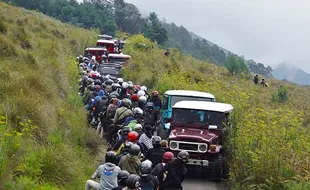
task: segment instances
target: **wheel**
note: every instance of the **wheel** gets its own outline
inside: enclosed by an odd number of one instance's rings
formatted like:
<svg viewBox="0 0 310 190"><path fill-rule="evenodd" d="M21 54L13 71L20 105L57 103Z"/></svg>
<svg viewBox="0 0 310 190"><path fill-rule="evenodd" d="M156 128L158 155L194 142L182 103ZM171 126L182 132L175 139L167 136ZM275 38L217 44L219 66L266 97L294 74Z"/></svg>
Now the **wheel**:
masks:
<svg viewBox="0 0 310 190"><path fill-rule="evenodd" d="M216 155L211 163L210 167L211 171L211 175L210 177L215 180L220 180L224 178L225 176L225 158L223 154L222 153L218 153L220 154Z"/></svg>

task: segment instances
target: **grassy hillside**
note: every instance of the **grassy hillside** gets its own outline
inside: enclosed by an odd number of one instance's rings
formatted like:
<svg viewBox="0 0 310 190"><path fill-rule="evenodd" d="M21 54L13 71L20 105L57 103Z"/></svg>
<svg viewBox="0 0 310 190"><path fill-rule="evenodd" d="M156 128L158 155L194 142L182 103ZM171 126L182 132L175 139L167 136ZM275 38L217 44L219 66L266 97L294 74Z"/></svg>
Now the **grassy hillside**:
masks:
<svg viewBox="0 0 310 190"><path fill-rule="evenodd" d="M81 100L76 94L76 85L78 81L78 70L73 57L82 52L86 44L94 44L95 38L95 33L68 25L52 19L44 15L10 6L4 3L0 3L0 177L0 189L78 189L84 186L85 181L93 170L94 157L93 153L97 151L99 144L97 136L86 127L86 114L82 108Z"/></svg>
<svg viewBox="0 0 310 190"><path fill-rule="evenodd" d="M169 89L186 89L203 91L213 93L219 102L231 103L235 109L233 116L234 129L229 141L226 146L231 150L230 164L231 168L230 177L230 184L232 188L237 190L244 189L310 189L308 181L310 180L309 166L310 156L310 132L309 128L310 106L310 88L306 88L281 82L273 79L266 79L271 88L264 88L260 86L255 86L251 80L251 77L243 76L232 77L225 68L206 62L198 61L190 57L183 56L176 50L172 51L169 57L164 56L164 52L142 36L130 36L126 49L126 53L130 54L133 58L132 63L127 66L123 73L125 78L139 83L148 85L151 89L156 89L161 93ZM288 100L285 104L273 103L271 97L282 84L288 89ZM155 46L153 49L140 46L139 43L145 43L150 47Z"/></svg>

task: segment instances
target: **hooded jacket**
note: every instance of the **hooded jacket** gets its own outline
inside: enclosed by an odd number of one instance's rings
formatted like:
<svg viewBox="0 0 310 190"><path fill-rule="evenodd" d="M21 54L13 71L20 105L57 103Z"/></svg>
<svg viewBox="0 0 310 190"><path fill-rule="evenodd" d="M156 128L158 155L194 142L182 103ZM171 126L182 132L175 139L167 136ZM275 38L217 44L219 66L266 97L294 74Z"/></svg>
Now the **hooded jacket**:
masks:
<svg viewBox="0 0 310 190"><path fill-rule="evenodd" d="M88 95L86 99L85 104L92 105L92 99L94 99L97 95L98 97L98 92L96 91L91 91Z"/></svg>
<svg viewBox="0 0 310 190"><path fill-rule="evenodd" d="M103 95L105 95L105 92L102 90L100 90L98 94L99 95L95 97L92 105L93 105L93 108L95 106L98 100L102 98Z"/></svg>
<svg viewBox="0 0 310 190"><path fill-rule="evenodd" d="M114 117L114 124L119 124L124 122L125 118L126 118L133 115L132 110L128 109L130 108L125 107L121 107L117 109L115 114Z"/></svg>
<svg viewBox="0 0 310 190"><path fill-rule="evenodd" d="M124 156L120 159L120 161L118 165L122 170L126 170L127 171L131 174L139 174L139 172L140 168L139 168L141 163L140 158L139 160L138 156L134 156L130 154L128 154Z"/></svg>
<svg viewBox="0 0 310 190"><path fill-rule="evenodd" d="M107 96L103 95L99 100L98 99L95 105L95 110L98 115L100 112L104 112L107 108L107 100L108 100Z"/></svg>
<svg viewBox="0 0 310 190"><path fill-rule="evenodd" d="M99 190L110 190L118 186L117 179L118 174L121 170L119 167L112 163L106 163L103 165L99 166L95 172L92 176L93 179L98 178L100 178L100 183Z"/></svg>

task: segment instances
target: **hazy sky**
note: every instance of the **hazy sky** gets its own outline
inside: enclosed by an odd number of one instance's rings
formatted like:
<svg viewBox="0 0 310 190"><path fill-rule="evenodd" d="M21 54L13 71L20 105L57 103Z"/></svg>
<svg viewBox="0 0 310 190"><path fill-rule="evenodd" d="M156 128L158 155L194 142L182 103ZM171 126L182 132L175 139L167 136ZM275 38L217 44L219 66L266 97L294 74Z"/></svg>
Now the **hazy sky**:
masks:
<svg viewBox="0 0 310 190"><path fill-rule="evenodd" d="M191 31L239 55L244 55L246 59L251 59L273 67L283 61L288 61L310 73L310 0L124 0L136 5L144 15L152 11L157 13L160 19L164 18L169 22L173 22L178 25L182 25Z"/></svg>

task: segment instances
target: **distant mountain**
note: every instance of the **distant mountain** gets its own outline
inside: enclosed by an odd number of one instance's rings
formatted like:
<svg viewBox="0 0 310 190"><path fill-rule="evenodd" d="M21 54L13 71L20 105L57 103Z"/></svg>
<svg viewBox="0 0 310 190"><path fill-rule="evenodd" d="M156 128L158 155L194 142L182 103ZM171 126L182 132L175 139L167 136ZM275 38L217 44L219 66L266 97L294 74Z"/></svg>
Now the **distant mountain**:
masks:
<svg viewBox="0 0 310 190"><path fill-rule="evenodd" d="M293 83L301 85L310 85L310 74L295 66L289 63L287 63L283 62L285 63L280 63L273 71L272 73L274 77L280 80L286 80Z"/></svg>

